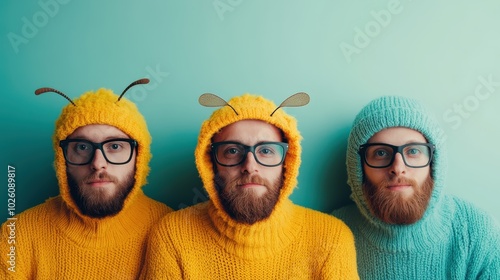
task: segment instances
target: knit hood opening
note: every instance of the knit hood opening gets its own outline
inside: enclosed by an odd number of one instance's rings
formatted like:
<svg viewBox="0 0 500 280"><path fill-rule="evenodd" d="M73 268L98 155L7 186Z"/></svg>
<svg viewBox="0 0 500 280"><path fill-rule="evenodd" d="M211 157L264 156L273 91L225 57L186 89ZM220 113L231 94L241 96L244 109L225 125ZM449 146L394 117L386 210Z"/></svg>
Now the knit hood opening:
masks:
<svg viewBox="0 0 500 280"><path fill-rule="evenodd" d="M246 93L241 96L235 97L228 101L231 106L225 106L213 112L209 119L203 122L195 152L196 165L206 191L220 216L227 221L231 220L235 222L225 211L219 198L218 192L214 182L214 167L211 157L211 151L212 137L223 128L231 124L241 120L260 120L273 125L280 129L289 145L289 148L283 164L283 185L280 191L280 195L271 216L281 207L291 194L297 185L297 179L299 171L301 150L300 144L301 136L297 128L297 124L296 119L285 113L282 108L278 110L271 117L270 115L277 107L274 103L260 96L253 95Z"/></svg>
<svg viewBox="0 0 500 280"><path fill-rule="evenodd" d="M98 219L83 215L70 194L66 169L66 162L64 158L63 152L59 145L60 140L64 140L78 128L92 124L101 124L113 126L121 130L131 138L136 140L139 143L136 149L135 180L135 184L125 200L122 210L117 215L123 212L131 203L140 192L142 192L141 188L147 183L147 176L150 170L149 166L149 162L152 156L150 150L151 138L144 118L138 110L135 104L125 98L118 100L119 96L115 94L110 90L102 88L94 92L90 91L83 94L78 99L74 100L74 104L69 104L63 109L61 114L56 123L55 133L53 136L53 146L55 153L55 158L54 165L59 185L60 193L61 197L70 209L85 220L94 219ZM113 216L102 218L106 219Z"/></svg>
<svg viewBox="0 0 500 280"><path fill-rule="evenodd" d="M362 189L363 179L363 164L358 153L360 145L367 143L370 138L376 133L386 128L395 127L404 127L412 129L422 133L429 143L433 143L436 147L431 164L431 175L434 181L434 187L429 204L422 219L415 224L423 222L429 216L434 215L435 209L442 196L446 166L444 140L445 142L445 136L436 119L426 110L422 104L415 100L409 98L396 96L385 96L374 100L365 106L355 118L348 140L347 155L346 163L348 172L348 183L352 191L351 198L357 205L361 213L372 223L378 227L392 227L383 223L371 213Z"/></svg>

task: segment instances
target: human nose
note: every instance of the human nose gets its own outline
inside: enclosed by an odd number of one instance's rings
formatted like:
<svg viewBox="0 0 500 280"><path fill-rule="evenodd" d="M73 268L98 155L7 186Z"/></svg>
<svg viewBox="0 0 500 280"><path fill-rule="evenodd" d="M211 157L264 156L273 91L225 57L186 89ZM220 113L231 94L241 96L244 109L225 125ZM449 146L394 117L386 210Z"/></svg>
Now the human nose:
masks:
<svg viewBox="0 0 500 280"><path fill-rule="evenodd" d="M248 151L242 165L242 173L248 172L247 173L251 174L255 172L258 172L258 168L259 164L256 160L254 154L250 151Z"/></svg>
<svg viewBox="0 0 500 280"><path fill-rule="evenodd" d="M406 168L407 168L402 155L403 154L397 153L393 156L395 157L393 162L391 166L390 167L390 172L396 175L403 174L407 173L406 172Z"/></svg>
<svg viewBox="0 0 500 280"><path fill-rule="evenodd" d="M96 149L94 152L94 156L91 162L91 168L95 170L104 169L107 167L107 161L103 153L100 149Z"/></svg>

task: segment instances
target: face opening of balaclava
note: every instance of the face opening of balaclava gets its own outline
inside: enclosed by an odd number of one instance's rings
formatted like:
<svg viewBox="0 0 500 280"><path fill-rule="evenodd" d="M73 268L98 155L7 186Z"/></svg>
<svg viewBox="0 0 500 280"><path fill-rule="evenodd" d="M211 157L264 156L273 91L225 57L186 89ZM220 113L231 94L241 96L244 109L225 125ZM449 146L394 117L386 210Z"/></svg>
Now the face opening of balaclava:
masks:
<svg viewBox="0 0 500 280"><path fill-rule="evenodd" d="M218 211L229 220L230 218L225 212L218 195L218 191L214 181L214 164L211 157L211 151L212 137L223 128L233 123L243 120L261 120L277 127L283 134L285 140L289 146L283 165L283 183L278 201L276 204L275 209L285 200L290 196L296 186L300 163L301 146L300 145L301 136L297 128L297 123L295 119L279 108L288 106L290 107L303 106L309 102L309 96L304 93L298 93L277 106L272 102L260 96L245 94L233 98L226 102L222 99L212 94L205 94L200 97L200 103L205 106L211 107L222 106L221 108L213 112L209 119L203 122L201 128L195 153L196 165L205 189Z"/></svg>
<svg viewBox="0 0 500 280"><path fill-rule="evenodd" d="M370 138L376 133L384 129L392 127L406 127L422 133L429 143L433 143L436 147L431 164L431 175L434 181L434 186L430 201L423 218L431 212L442 196L442 192L446 170L445 149L444 145L445 136L437 121L433 116L421 103L416 100L404 97L396 96L385 96L376 99L368 103L358 114L355 119L349 136L346 159L346 163L348 175L348 183L352 191L351 198L357 205L360 211L367 219L376 224L382 223L370 212L368 203L363 193L363 164L360 156L358 152L360 145L367 143Z"/></svg>
<svg viewBox="0 0 500 280"><path fill-rule="evenodd" d="M151 139L145 120L134 103L127 99L122 97L125 92L131 87L137 84L144 84L150 81L146 79L142 79L133 83L126 88L120 96L116 95L110 90L102 88L94 92L90 91L83 94L77 99L73 101L65 95L58 91L50 88L42 88L36 91L36 95L46 92L55 92L68 99L71 103L64 107L61 114L55 124L55 132L53 136L53 146L55 153L55 160L54 165L59 185L60 193L64 201L72 211L85 218L91 218L82 214L80 210L71 196L68 183L66 164L62 149L59 144L61 140L64 140L77 129L84 126L94 124L103 124L113 126L117 128L126 134L132 139L137 140L135 171L135 184L125 200L122 212L129 205L141 188L147 181L147 176L150 170L149 166L149 162L152 156L150 151Z"/></svg>

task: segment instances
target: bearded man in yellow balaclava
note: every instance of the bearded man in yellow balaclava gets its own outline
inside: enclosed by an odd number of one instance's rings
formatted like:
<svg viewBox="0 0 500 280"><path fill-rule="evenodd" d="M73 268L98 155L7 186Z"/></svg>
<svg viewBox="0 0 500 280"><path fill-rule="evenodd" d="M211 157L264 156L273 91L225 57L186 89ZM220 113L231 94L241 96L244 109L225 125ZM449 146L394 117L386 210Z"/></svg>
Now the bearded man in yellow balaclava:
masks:
<svg viewBox="0 0 500 280"><path fill-rule="evenodd" d="M353 235L345 224L332 216L294 204L289 198L297 183L301 150L300 142L301 138L295 119L261 96L245 94L227 102L213 95L202 95L199 102L206 106L224 105L202 124L195 153L196 165L210 200L166 215L152 230L148 244L145 266L141 275L145 279L346 279L358 279ZM308 96L302 93L288 99L287 106L300 106L309 101ZM307 97L307 102L300 101Z"/></svg>
<svg viewBox="0 0 500 280"><path fill-rule="evenodd" d="M145 184L149 169L151 138L145 120L133 103L107 89L100 89L95 92L88 92L65 107L56 123L53 145L55 152L55 168L61 194L49 199L44 203L18 214L15 221L16 244L10 245L2 241L2 272L7 279L136 279L144 262L145 240L151 226L167 213L172 211L169 207L146 196L141 189ZM10 231L7 222L3 225L2 239L6 240ZM52 91L69 98L57 90L45 88L37 91L37 94ZM15 247L15 260L6 254L11 246ZM147 83L147 78L131 84L127 89L138 83Z"/></svg>

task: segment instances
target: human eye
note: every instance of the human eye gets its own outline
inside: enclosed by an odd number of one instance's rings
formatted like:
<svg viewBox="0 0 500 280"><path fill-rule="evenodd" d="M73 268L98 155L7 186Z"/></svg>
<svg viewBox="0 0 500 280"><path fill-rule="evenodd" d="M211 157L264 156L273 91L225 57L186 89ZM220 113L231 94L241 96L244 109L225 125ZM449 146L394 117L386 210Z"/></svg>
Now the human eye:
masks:
<svg viewBox="0 0 500 280"><path fill-rule="evenodd" d="M234 144L227 144L222 147L222 152L225 157L235 157L243 153L243 149L240 145Z"/></svg>
<svg viewBox="0 0 500 280"><path fill-rule="evenodd" d="M83 142L73 142L72 149L75 152L79 154L87 153L90 151L92 151L92 147L89 143Z"/></svg>
<svg viewBox="0 0 500 280"><path fill-rule="evenodd" d="M406 147L405 148L405 155L411 157L418 157L423 155L424 154L425 154L424 148L426 148L425 146L419 145L414 145Z"/></svg>
<svg viewBox="0 0 500 280"><path fill-rule="evenodd" d="M117 153L125 150L126 149L126 145L128 145L128 143L123 141L110 141L112 142L107 142L104 146L104 150L105 148L106 152Z"/></svg>
<svg viewBox="0 0 500 280"><path fill-rule="evenodd" d="M369 152L369 156L372 158L377 159L386 159L384 158L390 157L391 154L386 147L380 147L374 146L372 150Z"/></svg>
<svg viewBox="0 0 500 280"><path fill-rule="evenodd" d="M267 144L263 144L265 145L260 145L257 150L257 153L263 156L270 157L274 156L278 154L277 148L273 145Z"/></svg>

